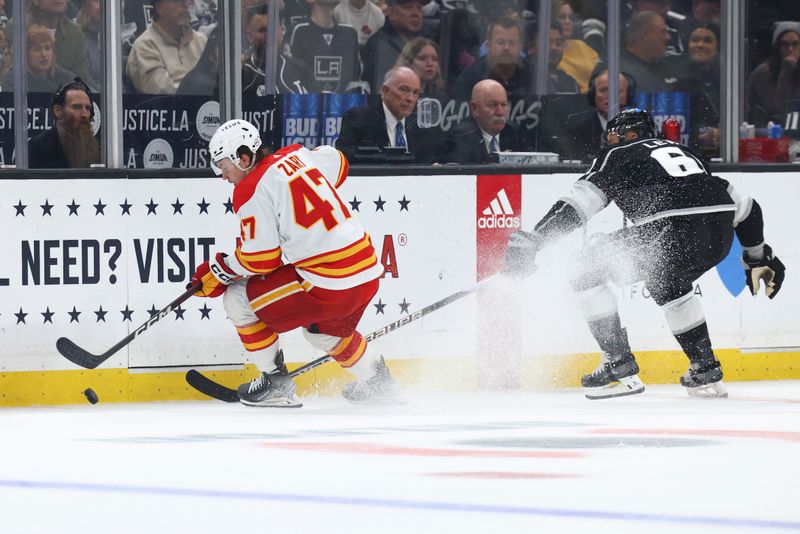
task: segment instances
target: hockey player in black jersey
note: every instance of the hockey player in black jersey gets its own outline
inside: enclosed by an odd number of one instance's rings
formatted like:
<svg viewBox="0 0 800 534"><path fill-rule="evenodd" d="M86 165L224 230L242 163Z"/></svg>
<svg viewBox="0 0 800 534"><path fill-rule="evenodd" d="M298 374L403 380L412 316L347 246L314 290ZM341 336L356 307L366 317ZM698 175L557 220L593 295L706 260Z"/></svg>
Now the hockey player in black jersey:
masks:
<svg viewBox="0 0 800 534"><path fill-rule="evenodd" d="M606 124L607 147L598 154L587 173L574 184L569 195L557 201L531 232L515 232L510 236L505 259L505 273L522 277L534 271L536 252L554 239L581 226L613 200L632 225L597 239L585 247L571 282L591 332L602 350L602 365L581 379L587 397L593 399L635 394L644 391L644 385L638 377L639 368L629 345L626 331L621 325L616 298L609 284L622 285L643 281L656 303L661 307L671 331L690 361L688 370L679 380L692 396L726 397L720 364L713 352L706 321L698 298L693 291L693 282L728 255L735 232L742 245L748 287L753 295L758 293L761 281L770 300L779 292L786 269L764 241L762 211L756 200L738 193L731 183L712 175L687 147L658 138L651 114L638 108L623 111Z"/></svg>

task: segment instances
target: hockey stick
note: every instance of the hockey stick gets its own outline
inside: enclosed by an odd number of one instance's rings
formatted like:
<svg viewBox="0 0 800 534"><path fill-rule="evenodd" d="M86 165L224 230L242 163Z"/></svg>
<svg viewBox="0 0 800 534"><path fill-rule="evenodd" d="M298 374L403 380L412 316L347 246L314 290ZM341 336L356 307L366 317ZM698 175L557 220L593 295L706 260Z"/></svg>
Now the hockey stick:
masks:
<svg viewBox="0 0 800 534"><path fill-rule="evenodd" d="M190 287L181 295L112 347L105 352L99 355L95 355L85 350L77 345L66 337L60 337L56 343L56 347L59 352L63 356L72 362L82 367L89 369L94 369L112 356L144 332L151 326L166 316L176 308L191 297L202 286L199 283Z"/></svg>
<svg viewBox="0 0 800 534"><path fill-rule="evenodd" d="M498 275L492 275L466 289L453 294L423 308L407 316L401 318L365 336L366 341L371 341L419 319L453 302L473 293L493 280ZM186 372L186 381L193 387L207 396L226 402L239 402L237 390L226 387L193 369ZM310 370L332 359L332 357L326 354L290 372L289 377L293 378Z"/></svg>

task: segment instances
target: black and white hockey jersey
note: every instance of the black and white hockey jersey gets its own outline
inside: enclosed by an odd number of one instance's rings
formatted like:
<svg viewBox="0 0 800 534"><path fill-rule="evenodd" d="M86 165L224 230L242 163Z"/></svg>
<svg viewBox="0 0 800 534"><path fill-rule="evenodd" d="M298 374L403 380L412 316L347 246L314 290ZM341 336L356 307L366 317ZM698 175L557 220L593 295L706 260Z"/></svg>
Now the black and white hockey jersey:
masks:
<svg viewBox="0 0 800 534"><path fill-rule="evenodd" d="M345 92L353 82L357 82L361 75L361 64L357 33L354 28L346 25L336 24L331 28L324 28L309 20L294 26L289 42L292 56L302 61L312 69L313 77L319 90L323 92Z"/></svg>
<svg viewBox="0 0 800 534"><path fill-rule="evenodd" d="M601 151L593 162L588 172L573 184L569 195L561 199L536 226L535 230L546 237L565 233L581 225L613 201L626 217L638 226L669 217L737 211L736 203L726 189L727 183L710 175L702 162L688 148L670 141L659 139L645 139L609 146Z"/></svg>

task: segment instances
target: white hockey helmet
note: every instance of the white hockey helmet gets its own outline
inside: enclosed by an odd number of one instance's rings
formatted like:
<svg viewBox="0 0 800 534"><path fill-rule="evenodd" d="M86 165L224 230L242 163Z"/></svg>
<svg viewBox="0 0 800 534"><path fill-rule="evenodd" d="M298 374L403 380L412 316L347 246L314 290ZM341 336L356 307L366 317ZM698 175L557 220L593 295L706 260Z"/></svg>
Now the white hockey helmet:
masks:
<svg viewBox="0 0 800 534"><path fill-rule="evenodd" d="M247 170L240 166L239 148L245 145L254 155L262 143L259 132L253 124L241 119L234 119L224 123L216 130L209 142L209 150L211 157L211 166L216 175L221 175L222 171L215 163L226 158L230 159L236 167L243 171Z"/></svg>

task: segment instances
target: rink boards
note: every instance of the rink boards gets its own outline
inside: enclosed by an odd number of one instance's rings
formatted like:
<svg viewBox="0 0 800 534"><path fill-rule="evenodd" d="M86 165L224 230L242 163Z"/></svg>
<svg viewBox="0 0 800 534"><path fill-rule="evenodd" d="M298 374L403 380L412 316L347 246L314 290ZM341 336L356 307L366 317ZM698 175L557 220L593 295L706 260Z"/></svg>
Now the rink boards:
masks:
<svg viewBox="0 0 800 534"><path fill-rule="evenodd" d="M5 257L0 264L0 405L53 404L85 402L81 392L91 386L104 402L200 398L183 380L185 370L193 366L231 385L253 375L220 300L193 298L95 371L79 369L55 352L55 339L65 335L91 352L102 353L181 293L196 265L211 253L234 250L239 224L230 207L231 186L216 179L0 180L0 241ZM493 274L499 268L508 233L519 228L530 229L556 199L567 193L577 174L534 175L350 177L340 190L340 197L370 233L386 274L358 329L366 335ZM586 232L577 232L540 254L537 274L521 282L493 281L477 293L373 341L370 349L383 354L403 383L425 389L454 389L576 386L581 373L596 364L597 352L566 281L572 255L592 234L622 227L623 217L612 205L592 221ZM800 378L800 295L793 277L799 262L794 199L800 197L800 182L796 173L723 174L764 207L767 240L787 267L787 281L775 301L749 296L736 250L716 269L707 273L695 284L728 380ZM620 312L647 382L674 382L687 366L659 310L641 284L618 289ZM328 363L299 378L301 394L335 392L347 375ZM318 356L296 331L280 338L291 367Z"/></svg>

